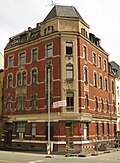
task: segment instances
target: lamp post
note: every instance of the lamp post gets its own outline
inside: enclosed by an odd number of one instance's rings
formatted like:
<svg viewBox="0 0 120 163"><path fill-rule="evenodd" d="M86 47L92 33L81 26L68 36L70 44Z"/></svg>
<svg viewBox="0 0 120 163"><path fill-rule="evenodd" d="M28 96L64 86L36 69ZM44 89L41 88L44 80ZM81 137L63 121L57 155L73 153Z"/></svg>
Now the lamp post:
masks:
<svg viewBox="0 0 120 163"><path fill-rule="evenodd" d="M47 100L48 104L48 139L47 150L49 156L51 151L50 146L50 68L48 68L48 75L47 73L48 77L48 102Z"/></svg>

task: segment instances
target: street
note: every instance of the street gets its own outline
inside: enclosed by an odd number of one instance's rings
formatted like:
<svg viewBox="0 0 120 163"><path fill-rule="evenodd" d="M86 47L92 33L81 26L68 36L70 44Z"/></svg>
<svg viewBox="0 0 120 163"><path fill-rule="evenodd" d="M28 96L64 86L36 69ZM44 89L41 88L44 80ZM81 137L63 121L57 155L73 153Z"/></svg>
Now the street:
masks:
<svg viewBox="0 0 120 163"><path fill-rule="evenodd" d="M4 151L0 151L0 163L42 163L54 163L52 162L59 163L97 163L116 163L120 162L120 151L117 151L109 153L101 154L97 156L78 157L66 157L62 155L55 155L51 157L53 158L46 158L47 155L43 154L28 153L24 152L18 152Z"/></svg>

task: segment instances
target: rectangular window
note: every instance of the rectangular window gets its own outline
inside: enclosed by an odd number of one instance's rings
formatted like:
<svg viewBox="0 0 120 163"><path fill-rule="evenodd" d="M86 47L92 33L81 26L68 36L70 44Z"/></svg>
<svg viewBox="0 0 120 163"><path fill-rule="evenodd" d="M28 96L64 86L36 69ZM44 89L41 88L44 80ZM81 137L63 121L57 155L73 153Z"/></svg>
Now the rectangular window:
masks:
<svg viewBox="0 0 120 163"><path fill-rule="evenodd" d="M119 86L117 86L117 95L119 98Z"/></svg>
<svg viewBox="0 0 120 163"><path fill-rule="evenodd" d="M118 101L118 114L120 114L120 103Z"/></svg>
<svg viewBox="0 0 120 163"><path fill-rule="evenodd" d="M27 97L23 96L23 110L27 109L26 108L26 98Z"/></svg>
<svg viewBox="0 0 120 163"><path fill-rule="evenodd" d="M16 111L21 111L26 109L26 97L24 96L18 96L20 97L16 97Z"/></svg>
<svg viewBox="0 0 120 163"><path fill-rule="evenodd" d="M11 68L14 66L14 60L13 56L10 56L9 59L9 63L8 67Z"/></svg>
<svg viewBox="0 0 120 163"><path fill-rule="evenodd" d="M95 133L98 138L99 132L98 123L96 123L95 126Z"/></svg>
<svg viewBox="0 0 120 163"><path fill-rule="evenodd" d="M66 79L71 80L73 80L73 65L72 64L68 64L67 66L66 64Z"/></svg>
<svg viewBox="0 0 120 163"><path fill-rule="evenodd" d="M106 99L106 113L108 113L109 109L108 99L107 101Z"/></svg>
<svg viewBox="0 0 120 163"><path fill-rule="evenodd" d="M34 69L32 71L32 84L37 84L37 71L38 70Z"/></svg>
<svg viewBox="0 0 120 163"><path fill-rule="evenodd" d="M87 85L88 81L88 77L87 68L84 68L84 81Z"/></svg>
<svg viewBox="0 0 120 163"><path fill-rule="evenodd" d="M102 98L101 101L101 112L104 112L104 103Z"/></svg>
<svg viewBox="0 0 120 163"><path fill-rule="evenodd" d="M38 55L38 51L37 48L33 48L35 49L32 49L32 62L37 62Z"/></svg>
<svg viewBox="0 0 120 163"><path fill-rule="evenodd" d="M31 107L32 109L36 109L37 105L37 96L36 95L32 95L31 98Z"/></svg>
<svg viewBox="0 0 120 163"><path fill-rule="evenodd" d="M12 104L11 99L12 98L8 97L6 103L6 111L9 112L10 112L12 108Z"/></svg>
<svg viewBox="0 0 120 163"><path fill-rule="evenodd" d="M109 123L107 123L107 135L108 137L110 133L109 130Z"/></svg>
<svg viewBox="0 0 120 163"><path fill-rule="evenodd" d="M48 44L46 47L47 49L47 53L46 57L49 58L53 57L52 56L53 51L53 47L52 44Z"/></svg>
<svg viewBox="0 0 120 163"><path fill-rule="evenodd" d="M22 110L22 96L20 96L19 99L19 110Z"/></svg>
<svg viewBox="0 0 120 163"><path fill-rule="evenodd" d="M67 106L67 111L74 111L74 93L72 92L67 92L66 96Z"/></svg>
<svg viewBox="0 0 120 163"><path fill-rule="evenodd" d="M73 43L71 42L66 42L66 55L68 56L72 56L73 54Z"/></svg>
<svg viewBox="0 0 120 163"><path fill-rule="evenodd" d="M95 97L95 111L98 111L98 99L99 98Z"/></svg>
<svg viewBox="0 0 120 163"><path fill-rule="evenodd" d="M86 61L87 59L87 49L84 45L83 50L83 57Z"/></svg>
<svg viewBox="0 0 120 163"><path fill-rule="evenodd" d="M21 53L19 55L19 65L21 66L25 64L26 64L26 56L25 52Z"/></svg>

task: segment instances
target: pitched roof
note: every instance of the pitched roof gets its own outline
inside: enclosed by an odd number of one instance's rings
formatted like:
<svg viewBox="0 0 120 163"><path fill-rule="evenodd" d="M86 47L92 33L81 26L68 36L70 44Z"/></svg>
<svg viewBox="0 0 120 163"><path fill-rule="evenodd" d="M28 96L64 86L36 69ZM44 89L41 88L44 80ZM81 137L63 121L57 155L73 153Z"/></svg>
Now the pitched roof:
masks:
<svg viewBox="0 0 120 163"><path fill-rule="evenodd" d="M86 23L81 16L74 6L67 6L55 5L52 9L48 14L44 20L45 21L49 20L55 17L63 17L74 18L78 18L85 22Z"/></svg>

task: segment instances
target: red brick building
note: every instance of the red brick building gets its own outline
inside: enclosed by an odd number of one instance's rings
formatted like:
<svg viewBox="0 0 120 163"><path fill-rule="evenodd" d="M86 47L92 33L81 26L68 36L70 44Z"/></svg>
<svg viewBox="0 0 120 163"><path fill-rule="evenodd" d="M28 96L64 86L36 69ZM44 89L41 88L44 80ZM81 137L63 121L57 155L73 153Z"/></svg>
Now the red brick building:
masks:
<svg viewBox="0 0 120 163"><path fill-rule="evenodd" d="M116 131L115 91L115 85L114 87L115 78L110 69L108 61L108 55L100 45L100 39L93 34L89 32L89 25L85 22L76 9L72 6L54 6L43 22L37 24L35 28L28 27L28 30L10 38L5 50L4 58L5 56L4 89L4 115L8 116L9 120L5 127L6 133L5 137L6 145L24 148L28 147L32 149L46 150L46 146L48 138L48 105L50 105L51 115L50 132L51 130L51 141L53 145L53 150L65 150L67 143L71 147L77 149L79 148L81 143L93 143L96 138L100 141L106 140L109 138L113 138ZM59 101L66 100L67 105L62 107L53 108L53 102ZM48 97L51 100L48 102Z"/></svg>

